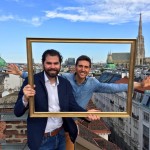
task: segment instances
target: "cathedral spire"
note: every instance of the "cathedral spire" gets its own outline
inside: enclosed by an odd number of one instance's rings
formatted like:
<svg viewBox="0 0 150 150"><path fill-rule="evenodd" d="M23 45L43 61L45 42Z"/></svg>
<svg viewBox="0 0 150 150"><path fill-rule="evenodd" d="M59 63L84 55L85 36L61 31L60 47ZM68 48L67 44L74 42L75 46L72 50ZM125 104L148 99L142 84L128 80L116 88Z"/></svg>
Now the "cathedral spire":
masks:
<svg viewBox="0 0 150 150"><path fill-rule="evenodd" d="M142 34L142 17L140 12L140 14L139 27L137 41L137 48L136 61L136 65L143 65L144 64L145 52L144 42L144 38Z"/></svg>
<svg viewBox="0 0 150 150"><path fill-rule="evenodd" d="M142 34L142 17L140 12L140 14L139 27L138 36L141 36Z"/></svg>

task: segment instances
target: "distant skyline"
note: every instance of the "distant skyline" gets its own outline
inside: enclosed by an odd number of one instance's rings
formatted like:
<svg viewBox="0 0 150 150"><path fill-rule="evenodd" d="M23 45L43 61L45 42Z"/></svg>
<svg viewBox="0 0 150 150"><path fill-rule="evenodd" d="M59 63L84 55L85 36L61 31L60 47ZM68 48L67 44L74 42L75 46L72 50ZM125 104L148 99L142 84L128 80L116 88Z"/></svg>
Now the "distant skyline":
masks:
<svg viewBox="0 0 150 150"><path fill-rule="evenodd" d="M145 53L146 57L150 57L150 2L146 0L100 0L72 0L70 1L62 0L6 0L1 0L0 11L0 39L1 43L0 50L0 56L9 63L17 62L18 63L27 63L26 52L26 37L35 37L58 38L137 38L138 32L140 13L142 14L142 34L144 37L145 49ZM109 52L113 53L122 52L129 52L129 48L128 45L103 45L93 44L95 45L87 44L59 44L61 43L55 44L51 43L49 44L33 44L33 54L35 62L39 62L41 59L41 55L44 50L54 48L61 52L65 60L70 57L77 58L79 55L84 54L88 55L95 62L105 62Z"/></svg>

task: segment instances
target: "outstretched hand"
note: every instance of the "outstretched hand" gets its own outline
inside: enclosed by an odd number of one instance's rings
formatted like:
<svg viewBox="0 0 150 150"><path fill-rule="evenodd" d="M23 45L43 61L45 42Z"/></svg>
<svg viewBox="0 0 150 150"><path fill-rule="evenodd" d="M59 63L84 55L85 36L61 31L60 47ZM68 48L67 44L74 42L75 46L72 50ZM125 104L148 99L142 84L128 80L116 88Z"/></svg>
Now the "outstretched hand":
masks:
<svg viewBox="0 0 150 150"><path fill-rule="evenodd" d="M13 64L9 64L7 67L7 69L6 73L8 74L21 75L22 73L22 71L20 71L17 65Z"/></svg>
<svg viewBox="0 0 150 150"><path fill-rule="evenodd" d="M100 117L96 115L92 114L89 114L87 117L87 118L89 121L100 120ZM100 110L93 109L89 109L91 110L88 110L88 112L100 112Z"/></svg>
<svg viewBox="0 0 150 150"><path fill-rule="evenodd" d="M141 83L142 88L143 87L147 87L150 86L150 76L146 76L148 77L145 77Z"/></svg>

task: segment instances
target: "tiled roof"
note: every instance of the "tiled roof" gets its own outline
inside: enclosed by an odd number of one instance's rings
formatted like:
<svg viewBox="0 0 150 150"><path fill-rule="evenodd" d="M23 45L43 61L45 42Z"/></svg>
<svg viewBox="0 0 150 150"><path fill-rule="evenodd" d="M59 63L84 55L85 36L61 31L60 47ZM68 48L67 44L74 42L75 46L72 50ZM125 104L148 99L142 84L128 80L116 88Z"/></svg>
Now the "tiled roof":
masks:
<svg viewBox="0 0 150 150"><path fill-rule="evenodd" d="M93 102L94 101L90 100L86 109L88 110L92 109L96 109L96 107Z"/></svg>
<svg viewBox="0 0 150 150"><path fill-rule="evenodd" d="M107 126L105 124L102 119L100 120L90 121L92 122L88 123L87 122L82 120L81 122L80 120L80 124L84 125L86 127L90 130L91 130L96 133L108 133L106 134L110 133L109 134L111 133Z"/></svg>
<svg viewBox="0 0 150 150"><path fill-rule="evenodd" d="M128 84L128 80L130 80L126 77L122 78L121 79L116 81L115 83L121 83Z"/></svg>
<svg viewBox="0 0 150 150"><path fill-rule="evenodd" d="M79 135L80 136L91 143L95 145L101 149L106 150L104 149L109 150L119 150L121 149L114 144L108 141L94 133L85 127L81 124L79 124L79 132L80 130Z"/></svg>
<svg viewBox="0 0 150 150"><path fill-rule="evenodd" d="M79 126L80 130L79 128L80 133L79 135L83 138L91 143L92 143L99 147L103 149L107 149L108 148L108 150L109 150L108 146L109 147L111 147L110 149L118 150L119 150L118 147L110 142L99 136L96 134L109 134L111 133L109 129L106 125L102 119L94 121L92 121L89 123L85 121L81 120L80 122L79 120ZM91 99L88 104L87 110L88 109L96 109L95 105L93 103ZM100 141L102 142L99 142Z"/></svg>
<svg viewBox="0 0 150 150"><path fill-rule="evenodd" d="M82 120L79 122L91 130L96 131L96 133L110 133L110 131L106 125L105 124L103 120L101 119L99 120L92 121L89 123L85 122L87 121ZM92 109L97 109L95 105L94 105L92 100L90 100L87 107L87 110Z"/></svg>

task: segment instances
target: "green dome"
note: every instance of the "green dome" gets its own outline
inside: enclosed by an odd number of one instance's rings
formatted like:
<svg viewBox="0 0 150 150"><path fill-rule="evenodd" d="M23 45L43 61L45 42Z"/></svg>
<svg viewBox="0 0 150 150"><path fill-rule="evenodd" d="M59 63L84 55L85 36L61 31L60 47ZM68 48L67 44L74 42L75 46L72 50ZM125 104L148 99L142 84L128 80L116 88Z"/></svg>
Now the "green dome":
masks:
<svg viewBox="0 0 150 150"><path fill-rule="evenodd" d="M6 64L5 60L0 57L0 67L5 67L6 65Z"/></svg>
<svg viewBox="0 0 150 150"><path fill-rule="evenodd" d="M105 67L105 69L115 69L116 67L117 66L113 63L112 54L111 53L107 55L107 63Z"/></svg>
<svg viewBox="0 0 150 150"><path fill-rule="evenodd" d="M107 64L105 68L114 69L116 68L116 65L114 64Z"/></svg>

